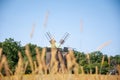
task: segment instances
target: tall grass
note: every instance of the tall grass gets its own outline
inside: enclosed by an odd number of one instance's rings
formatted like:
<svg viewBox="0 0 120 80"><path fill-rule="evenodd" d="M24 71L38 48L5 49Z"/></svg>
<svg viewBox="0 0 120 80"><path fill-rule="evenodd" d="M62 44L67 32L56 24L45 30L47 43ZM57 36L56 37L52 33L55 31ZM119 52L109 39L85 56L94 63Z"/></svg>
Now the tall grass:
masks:
<svg viewBox="0 0 120 80"><path fill-rule="evenodd" d="M57 48L53 47L52 49L51 47L51 58L50 65L48 66L46 65L45 60L46 52L46 48L43 48L41 52L38 47L35 48L36 54L36 61L33 61L32 58L30 50L28 45L26 45L25 53L28 59L28 61L24 62L23 58L20 51L19 53L18 51L18 55L19 59L17 64L16 67L14 74L10 71L6 56L2 54L2 49L0 49L0 55L1 53L0 60L0 80L120 80L120 76L118 75L113 75L115 76L109 75L98 75L98 69L97 65L95 69L96 71L96 75L89 74L85 74L83 66L80 66L82 72L82 76L81 74L78 74L78 69L79 67L76 61L73 50L69 50L67 54L66 55L67 62L67 66L66 68L62 57L60 52L58 51L57 53ZM30 68L32 72L31 74L25 74L26 69L28 65L29 62ZM101 69L104 62L104 55L101 62ZM5 71L5 77L1 72L3 68ZM120 75L120 65L117 66L117 68ZM48 73L46 72L48 70L48 68L50 73L47 75L43 75L46 74ZM88 55L87 54L87 59L90 60L90 56ZM56 59L56 55L58 55L58 58L59 60ZM58 66L59 62L60 64L60 69Z"/></svg>
<svg viewBox="0 0 120 80"><path fill-rule="evenodd" d="M100 68L100 75L101 73L102 67L104 63L104 60L105 56L103 55Z"/></svg>
<svg viewBox="0 0 120 80"><path fill-rule="evenodd" d="M25 48L25 53L27 57L30 64L30 67L33 74L34 72L34 67L32 57L29 49L29 45L26 45Z"/></svg>

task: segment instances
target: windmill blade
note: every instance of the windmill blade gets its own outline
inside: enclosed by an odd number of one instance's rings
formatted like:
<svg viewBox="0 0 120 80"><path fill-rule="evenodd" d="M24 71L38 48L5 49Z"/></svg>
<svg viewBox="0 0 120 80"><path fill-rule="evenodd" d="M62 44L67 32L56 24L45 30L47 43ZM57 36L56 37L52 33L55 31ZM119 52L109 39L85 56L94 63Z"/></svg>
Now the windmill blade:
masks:
<svg viewBox="0 0 120 80"><path fill-rule="evenodd" d="M66 40L70 34L68 33L66 33L65 37L62 39Z"/></svg>
<svg viewBox="0 0 120 80"><path fill-rule="evenodd" d="M52 37L50 33L51 32L47 32L47 35L50 40L52 39Z"/></svg>
<svg viewBox="0 0 120 80"><path fill-rule="evenodd" d="M35 24L33 24L31 33L30 34L30 38L32 39L34 32L35 28Z"/></svg>
<svg viewBox="0 0 120 80"><path fill-rule="evenodd" d="M101 45L97 48L97 51L103 50L102 49L110 44L111 44L112 41L110 40L106 42Z"/></svg>
<svg viewBox="0 0 120 80"><path fill-rule="evenodd" d="M70 34L66 32L63 37L59 42L60 43L58 47L60 47L63 43L64 45L64 43Z"/></svg>
<svg viewBox="0 0 120 80"><path fill-rule="evenodd" d="M45 35L48 41L49 40L50 42L50 39L48 35L46 33Z"/></svg>
<svg viewBox="0 0 120 80"><path fill-rule="evenodd" d="M50 44L53 39L55 41L53 37L50 33L50 32L45 33L47 34L46 37L46 38L49 40Z"/></svg>

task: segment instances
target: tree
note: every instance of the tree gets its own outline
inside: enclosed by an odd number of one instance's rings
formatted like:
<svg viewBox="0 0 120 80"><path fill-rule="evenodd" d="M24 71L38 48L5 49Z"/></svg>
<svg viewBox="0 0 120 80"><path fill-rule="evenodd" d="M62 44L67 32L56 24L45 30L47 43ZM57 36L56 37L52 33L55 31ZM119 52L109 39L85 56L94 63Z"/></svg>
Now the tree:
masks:
<svg viewBox="0 0 120 80"><path fill-rule="evenodd" d="M20 42L14 41L14 39L10 38L9 39L5 39L5 41L1 43L0 42L0 47L4 48L3 49L3 53L7 58L9 66L12 71L14 71L15 67L16 63L17 65L18 59L18 54L17 56L18 52L19 50L20 52L20 45L21 47Z"/></svg>
<svg viewBox="0 0 120 80"><path fill-rule="evenodd" d="M120 55L117 55L114 57L116 61L116 64L120 64Z"/></svg>

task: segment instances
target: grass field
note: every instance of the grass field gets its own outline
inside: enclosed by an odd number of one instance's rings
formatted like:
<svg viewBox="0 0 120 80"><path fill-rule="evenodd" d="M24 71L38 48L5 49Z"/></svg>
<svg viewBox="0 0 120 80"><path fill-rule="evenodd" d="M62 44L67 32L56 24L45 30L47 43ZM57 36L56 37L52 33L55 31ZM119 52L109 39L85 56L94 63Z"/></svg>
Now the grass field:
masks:
<svg viewBox="0 0 120 80"><path fill-rule="evenodd" d="M19 53L18 51L18 55L19 59L16 66L15 71L16 72L11 72L11 69L10 71L6 56L2 55L2 49L0 49L0 58L1 56L0 65L0 80L120 80L120 75L102 75L98 73L96 74L85 74L83 68L81 67L82 74L78 74L78 69L79 67L76 62L75 59L72 49L71 51L70 49L66 57L67 61L67 69L63 63L63 60L61 56L59 54L58 56L60 61L61 67L62 68L58 68L58 62L55 57L56 53L56 48L53 48L51 52L51 57L52 55L51 61L52 61L54 62L50 62L50 66L48 66L46 65L44 60L45 52L45 48L42 49L41 56L39 51L37 47L36 49L36 56L37 62L33 61L31 56L30 53L29 46L26 46L26 48L25 53L28 59L29 64L24 63L23 62L23 58L20 51ZM30 66L31 72L30 74L25 74L26 68L29 65ZM5 72L6 76L3 75L1 71L3 70L1 69L5 69ZM74 70L74 74L71 73L71 70ZM47 71L45 70L49 70L49 74L45 72ZM103 63L103 58L102 61ZM37 63L38 65L35 64ZM120 68L119 69L120 71Z"/></svg>
<svg viewBox="0 0 120 80"><path fill-rule="evenodd" d="M20 76L20 75L16 77L17 76L4 77L0 79L3 80L120 80L120 76L118 75L86 75L88 74L84 75L80 75L68 74L58 74L50 75L52 74L46 75L33 75L29 74L31 75L26 75Z"/></svg>

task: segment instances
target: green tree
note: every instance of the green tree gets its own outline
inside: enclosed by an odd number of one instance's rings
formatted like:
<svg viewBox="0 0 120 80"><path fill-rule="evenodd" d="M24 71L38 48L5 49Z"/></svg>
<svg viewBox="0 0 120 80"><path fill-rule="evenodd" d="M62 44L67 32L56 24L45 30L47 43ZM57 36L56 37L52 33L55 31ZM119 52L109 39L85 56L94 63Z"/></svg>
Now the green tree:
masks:
<svg viewBox="0 0 120 80"><path fill-rule="evenodd" d="M5 39L5 41L1 43L0 42L0 47L4 48L3 49L3 53L7 58L10 69L14 72L15 66L17 64L18 60L18 54L17 56L19 50L20 51L21 50L20 45L21 47L20 42L14 41L14 39L10 38L9 39Z"/></svg>
<svg viewBox="0 0 120 80"><path fill-rule="evenodd" d="M116 61L116 64L120 64L120 55L115 55L115 57L114 57Z"/></svg>

